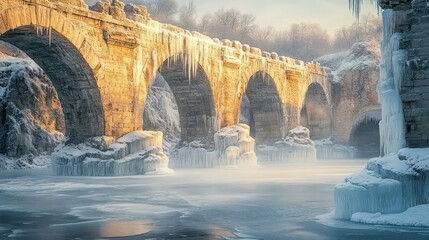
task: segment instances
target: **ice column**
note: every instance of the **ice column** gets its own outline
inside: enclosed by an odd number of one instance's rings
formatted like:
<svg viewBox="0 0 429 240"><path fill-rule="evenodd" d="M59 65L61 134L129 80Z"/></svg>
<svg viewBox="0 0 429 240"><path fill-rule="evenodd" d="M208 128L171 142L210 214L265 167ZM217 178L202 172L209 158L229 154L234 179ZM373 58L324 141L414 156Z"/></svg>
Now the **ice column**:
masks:
<svg viewBox="0 0 429 240"><path fill-rule="evenodd" d="M400 11L394 11L390 9L383 11L383 30L384 38L381 44L382 52L382 63L380 69L380 79L378 89L379 100L382 107L382 119L380 122L380 148L381 155L386 155L393 154L405 146L405 131L403 109L400 94L401 85L404 74L405 63L407 57L405 51L399 50L399 42L402 37L401 33L395 33L395 29L404 21L405 13Z"/></svg>

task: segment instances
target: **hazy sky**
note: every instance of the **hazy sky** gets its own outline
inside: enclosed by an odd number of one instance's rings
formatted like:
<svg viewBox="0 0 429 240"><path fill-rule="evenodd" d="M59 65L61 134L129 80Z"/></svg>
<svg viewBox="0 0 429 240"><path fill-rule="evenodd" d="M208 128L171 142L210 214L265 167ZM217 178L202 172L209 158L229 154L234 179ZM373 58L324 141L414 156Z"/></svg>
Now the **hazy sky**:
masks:
<svg viewBox="0 0 429 240"><path fill-rule="evenodd" d="M194 0L200 16L206 13L211 13L223 7L227 9L232 7L238 9L243 13L251 13L257 17L258 24L262 26L267 25L271 25L280 30L289 27L292 23L307 22L317 22L331 33L333 33L339 28L344 25L349 25L355 20L348 7L348 0L198 0ZM373 13L377 16L377 10L375 6L366 4L361 14ZM178 0L179 3L185 3L187 0Z"/></svg>

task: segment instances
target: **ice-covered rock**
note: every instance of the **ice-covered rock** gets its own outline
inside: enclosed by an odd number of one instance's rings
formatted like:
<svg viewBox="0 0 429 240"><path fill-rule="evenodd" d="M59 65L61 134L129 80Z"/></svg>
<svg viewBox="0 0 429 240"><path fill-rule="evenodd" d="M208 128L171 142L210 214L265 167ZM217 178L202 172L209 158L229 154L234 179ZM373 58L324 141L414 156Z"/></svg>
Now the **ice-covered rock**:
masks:
<svg viewBox="0 0 429 240"><path fill-rule="evenodd" d="M58 175L75 176L112 176L135 175L151 173L159 171L164 172L168 169L168 158L164 153L162 147L162 132L136 131L128 134L118 139L113 143L111 143L107 149L105 147L106 139L100 138L90 139L83 143L75 145L60 146L52 155L52 162L51 166L54 173Z"/></svg>
<svg viewBox="0 0 429 240"><path fill-rule="evenodd" d="M254 151L255 145L255 141L250 135L250 126L243 124L226 127L216 132L214 138L215 148L212 150L203 147L207 144L197 144L200 142L194 142L179 148L170 156L171 158L170 166L174 168L205 168L229 166L250 167L257 165L257 158Z"/></svg>
<svg viewBox="0 0 429 240"><path fill-rule="evenodd" d="M181 130L180 127L180 118L178 110L178 107L173 94L165 79L158 72L148 92L144 108L143 123L143 129L151 131L159 131L163 132L163 141L164 149L167 154L179 143Z"/></svg>
<svg viewBox="0 0 429 240"><path fill-rule="evenodd" d="M369 161L365 170L360 173L347 178L344 183L338 184L335 188L335 217L341 219L350 219L354 213L360 212L371 213L396 213L404 211L408 208L429 203L429 149L401 149L398 154L391 155L380 158L374 158Z"/></svg>
<svg viewBox="0 0 429 240"><path fill-rule="evenodd" d="M334 143L331 138L327 139L315 140L314 142L316 147L317 153L317 159L351 159L356 157L356 155L357 149L353 147Z"/></svg>
<svg viewBox="0 0 429 240"><path fill-rule="evenodd" d="M0 59L0 155L2 155L0 162L5 162L0 165L0 169L7 168L18 168L22 167L27 168L31 166L39 166L34 162L39 162L35 158L39 155L50 154L61 141L65 127L64 117L58 96L53 85L41 68L39 67L24 54L16 48L6 43L0 42L0 50L5 58Z"/></svg>
<svg viewBox="0 0 429 240"><path fill-rule="evenodd" d="M314 143L310 138L310 133L309 129L301 126L300 126L289 131L288 135L283 139L277 142L272 146L257 146L257 155L260 162L275 162L279 163L290 162L301 162L312 161L316 160L316 149Z"/></svg>

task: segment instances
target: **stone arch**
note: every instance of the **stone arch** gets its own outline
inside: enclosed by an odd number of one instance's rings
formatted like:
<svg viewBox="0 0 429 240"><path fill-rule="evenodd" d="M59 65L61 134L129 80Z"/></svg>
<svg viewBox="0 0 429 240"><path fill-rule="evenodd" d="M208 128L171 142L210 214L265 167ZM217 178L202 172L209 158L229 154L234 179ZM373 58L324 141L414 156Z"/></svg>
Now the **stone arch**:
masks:
<svg viewBox="0 0 429 240"><path fill-rule="evenodd" d="M312 139L316 140L330 137L332 135L331 116L332 115L331 110L330 104L329 97L326 93L321 84L317 82L312 82L308 87L305 96L304 101L301 106L300 117L300 125L304 126L310 129L310 135Z"/></svg>
<svg viewBox="0 0 429 240"><path fill-rule="evenodd" d="M351 145L358 149L358 157L374 157L379 156L380 152L380 140L379 123L381 119L381 109L374 109L365 112L358 116L354 122L351 130L350 135L349 141Z"/></svg>
<svg viewBox="0 0 429 240"><path fill-rule="evenodd" d="M65 117L66 127L66 135L76 141L87 137L103 135L106 133L106 123L102 97L100 92L99 83L103 80L100 63L90 44L74 25L58 12L54 10L39 6L31 6L25 5L4 10L0 14L0 40L7 42L19 48L37 63L45 72L51 80L58 93Z"/></svg>
<svg viewBox="0 0 429 240"><path fill-rule="evenodd" d="M245 96L248 98L251 110L249 120L249 124L251 128L251 133L257 144L262 144L271 145L276 141L284 137L286 133L286 125L284 104L282 103L278 88L274 80L269 73L258 71L251 76L247 82L247 86L244 93L241 94L240 103Z"/></svg>
<svg viewBox="0 0 429 240"><path fill-rule="evenodd" d="M208 144L212 143L214 134L218 129L218 120L212 88L208 76L199 63L194 73L188 73L185 58L180 55L170 57L163 62L158 69L158 72L164 77L174 96L177 105L180 118L181 140L185 142L191 142L195 140L204 140Z"/></svg>

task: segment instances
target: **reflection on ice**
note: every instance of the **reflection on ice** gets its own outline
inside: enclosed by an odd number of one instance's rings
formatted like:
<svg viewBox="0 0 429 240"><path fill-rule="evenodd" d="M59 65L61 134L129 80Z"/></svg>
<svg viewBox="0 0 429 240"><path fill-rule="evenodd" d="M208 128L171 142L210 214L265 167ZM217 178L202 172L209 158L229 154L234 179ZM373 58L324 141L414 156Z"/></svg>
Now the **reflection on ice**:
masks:
<svg viewBox="0 0 429 240"><path fill-rule="evenodd" d="M101 224L100 229L100 237L106 238L119 237L133 236L140 235L146 233L147 233L152 230L152 225L150 222L142 221L112 221L110 222L105 222Z"/></svg>

